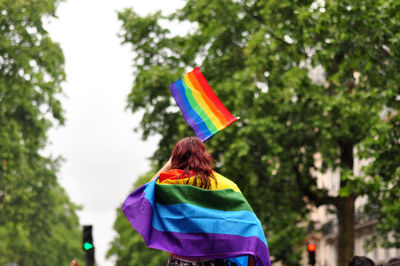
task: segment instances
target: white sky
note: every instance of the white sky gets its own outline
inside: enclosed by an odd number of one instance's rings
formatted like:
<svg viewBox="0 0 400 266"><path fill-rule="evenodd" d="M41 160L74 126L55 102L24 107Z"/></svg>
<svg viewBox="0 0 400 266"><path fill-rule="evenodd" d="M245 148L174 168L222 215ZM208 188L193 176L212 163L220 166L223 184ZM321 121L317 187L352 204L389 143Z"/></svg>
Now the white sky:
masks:
<svg viewBox="0 0 400 266"><path fill-rule="evenodd" d="M59 174L59 181L66 190L72 201L83 206L79 214L81 224L93 224L94 242L96 249L96 260L99 266L114 265L112 261L105 261L105 255L115 234L112 227L116 217L116 209L119 208L137 177L150 169L150 164L147 158L155 151L157 141L155 137L145 143L140 139L140 135L133 132L133 128L138 125L140 117L125 110L126 98L132 87L133 77L132 59L134 55L129 46L121 46L121 40L117 35L121 28L121 24L117 18L117 12L126 7L133 7L135 11L142 15L159 10L167 14L182 6L182 0L149 0L145 1L137 0L70 0L61 4L57 11L58 19L52 20L47 27L53 39L61 44L66 60L67 81L63 87L66 97L62 100L66 118L66 125L50 131L50 152L55 155L60 155L66 159ZM181 31L184 27L174 24L175 31Z"/></svg>

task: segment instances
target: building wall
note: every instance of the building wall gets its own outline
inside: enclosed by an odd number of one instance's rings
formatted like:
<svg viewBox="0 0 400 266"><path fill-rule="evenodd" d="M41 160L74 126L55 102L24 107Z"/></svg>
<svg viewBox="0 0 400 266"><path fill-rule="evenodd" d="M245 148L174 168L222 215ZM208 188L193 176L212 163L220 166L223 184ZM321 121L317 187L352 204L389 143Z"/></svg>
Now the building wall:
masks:
<svg viewBox="0 0 400 266"><path fill-rule="evenodd" d="M365 243L370 234L366 234L364 235L360 235L356 237L355 250L355 254L361 256L366 256L373 260L377 265L381 265L389 259L400 255L400 249L391 248L387 249L380 247L371 251L366 252L364 248ZM317 242L316 261L316 266L337 266L337 262L336 241L330 238L322 238ZM307 266L307 255L305 252L305 259L303 264Z"/></svg>
<svg viewBox="0 0 400 266"><path fill-rule="evenodd" d="M314 221L317 228L321 228L329 222L333 225L327 230L322 230L322 233L310 235L307 241L313 242L317 245L316 256L316 266L337 266L337 232L338 232L336 215L328 213L328 208L333 208L333 207L322 206L318 208L315 208L310 217ZM389 259L396 256L400 256L400 249L387 249L380 247L368 252L365 249L366 242L375 232L376 220L371 220L366 222L358 223L355 226L355 255L366 256L374 260L377 265L381 265ZM327 188L330 196L337 196L338 194L340 183L340 176L338 171L327 171L326 173L314 172L313 175L317 177L317 183L319 188ZM368 164L368 160L362 160L354 159L354 174L358 176L363 176L362 167ZM363 206L366 202L366 197L359 197L355 203L356 210ZM322 161L321 155L317 154L314 156L317 167L321 165ZM308 265L306 248L305 250L303 260L303 265Z"/></svg>

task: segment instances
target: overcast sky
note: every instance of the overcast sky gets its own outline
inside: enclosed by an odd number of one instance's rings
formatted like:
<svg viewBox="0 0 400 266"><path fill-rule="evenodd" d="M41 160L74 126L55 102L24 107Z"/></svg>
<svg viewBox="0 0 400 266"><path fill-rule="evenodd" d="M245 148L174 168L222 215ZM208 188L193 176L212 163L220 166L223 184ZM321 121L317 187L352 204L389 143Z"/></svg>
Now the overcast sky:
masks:
<svg viewBox="0 0 400 266"><path fill-rule="evenodd" d="M157 141L155 137L143 143L139 134L133 133L133 128L138 125L140 117L125 110L127 96L132 86L133 78L132 60L133 56L130 46L121 46L117 33L121 31L121 24L117 19L117 12L127 7L133 7L135 11L143 15L161 9L165 15L184 5L181 0L130 0L70 0L61 4L57 11L58 19L52 20L47 27L53 40L59 42L65 55L67 80L63 87L66 96L62 100L67 120L65 126L50 131L51 146L48 148L53 155L60 155L66 159L59 174L59 181L66 190L72 201L83 206L79 214L81 224L91 224L94 228L94 240L98 265L113 265L112 261L105 261L105 254L115 233L112 228L116 215L116 211L130 191L131 186L137 177L150 169L150 164L147 158L155 151Z"/></svg>

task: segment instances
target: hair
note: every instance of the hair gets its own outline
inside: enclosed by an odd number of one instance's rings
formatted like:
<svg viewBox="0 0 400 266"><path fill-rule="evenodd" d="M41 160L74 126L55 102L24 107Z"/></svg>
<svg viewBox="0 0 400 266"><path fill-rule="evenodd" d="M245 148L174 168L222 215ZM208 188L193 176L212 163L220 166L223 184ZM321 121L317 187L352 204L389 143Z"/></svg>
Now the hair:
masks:
<svg viewBox="0 0 400 266"><path fill-rule="evenodd" d="M349 261L348 265L351 266L375 266L375 265L374 261L367 257L363 256L353 256L351 260Z"/></svg>
<svg viewBox="0 0 400 266"><path fill-rule="evenodd" d="M206 148L199 138L195 137L186 137L177 142L172 152L171 165L173 169L180 169L184 171L183 176L187 177L193 175L194 179L193 185L196 186L207 189L209 189L211 182L211 178L215 178L212 171L213 165L213 159L211 154L207 152Z"/></svg>
<svg viewBox="0 0 400 266"><path fill-rule="evenodd" d="M400 255L399 257L391 258L388 262L383 265L385 266L400 266Z"/></svg>

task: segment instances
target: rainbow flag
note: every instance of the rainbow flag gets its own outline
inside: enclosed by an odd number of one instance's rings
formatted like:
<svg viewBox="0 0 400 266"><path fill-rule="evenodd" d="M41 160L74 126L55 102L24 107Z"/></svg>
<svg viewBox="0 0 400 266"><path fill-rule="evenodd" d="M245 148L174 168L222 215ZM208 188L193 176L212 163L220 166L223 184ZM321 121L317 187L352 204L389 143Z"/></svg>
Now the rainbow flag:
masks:
<svg viewBox="0 0 400 266"><path fill-rule="evenodd" d="M174 82L170 85L170 89L173 96L183 115L185 120L193 129L197 137L204 142L211 137L237 120L226 108L215 94L203 75L197 67L182 78Z"/></svg>
<svg viewBox="0 0 400 266"><path fill-rule="evenodd" d="M162 180L161 176L155 181L147 183L130 194L121 208L131 224L141 235L149 247L166 251L182 257L207 259L216 258L232 258L236 263L249 255L254 256L258 265L271 266L267 242L260 222L235 183L219 174L214 172L216 180L212 180L211 189L207 190L190 185L194 178L174 179L168 179Z"/></svg>

